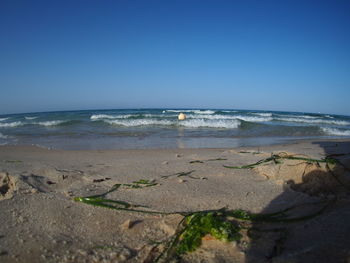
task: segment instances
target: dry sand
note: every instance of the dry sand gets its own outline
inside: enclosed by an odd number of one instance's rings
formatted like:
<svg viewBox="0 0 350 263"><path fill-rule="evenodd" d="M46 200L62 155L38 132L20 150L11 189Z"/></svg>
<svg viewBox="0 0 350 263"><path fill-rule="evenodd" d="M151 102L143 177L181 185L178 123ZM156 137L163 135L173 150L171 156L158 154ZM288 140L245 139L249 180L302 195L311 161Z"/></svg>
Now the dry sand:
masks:
<svg viewBox="0 0 350 263"><path fill-rule="evenodd" d="M154 215L113 210L89 205L72 200L77 196L88 196L105 192L117 183L130 183L140 179L155 180L159 185L140 189L120 189L110 194L109 198L146 206L158 211L191 211L222 208L235 209L239 208L258 213L273 212L295 204L301 204L322 200L337 200L318 216L301 222L264 225L265 228L284 228L287 234L282 236L280 232L264 232L256 239L243 238L241 242L226 243L206 237L200 249L183 257L182 262L350 262L350 180L349 176L350 160L350 141L309 141L293 144L255 148L223 149L191 149L75 151L48 150L36 147L0 146L0 262L145 262L156 241L165 241L174 234L177 225L182 219L182 215ZM295 160L284 160L282 164L268 163L253 169L227 169L222 165L246 165L281 152L306 155L317 160L331 154L342 163L333 168L334 172L330 174L324 165L311 164ZM306 214L314 208L306 206L297 211L295 216ZM192 171L191 176L176 177L176 173ZM218 158L226 159L209 161Z"/></svg>

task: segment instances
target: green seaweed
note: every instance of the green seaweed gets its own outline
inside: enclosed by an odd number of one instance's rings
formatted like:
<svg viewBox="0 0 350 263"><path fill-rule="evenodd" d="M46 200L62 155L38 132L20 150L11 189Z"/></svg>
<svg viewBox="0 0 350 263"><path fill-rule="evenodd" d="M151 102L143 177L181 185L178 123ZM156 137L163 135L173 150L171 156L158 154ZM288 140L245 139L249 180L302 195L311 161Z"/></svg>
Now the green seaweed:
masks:
<svg viewBox="0 0 350 263"><path fill-rule="evenodd" d="M286 228L276 228L268 230L261 230L255 227L254 230L252 225L257 222L280 223L288 223L310 219L319 215L330 205L329 201L317 211L310 214L298 217L290 217L286 212L293 210L301 206L295 205L274 213L264 214L254 214L241 209L229 210L224 208L216 210L201 211L193 212L178 212L185 216L179 224L173 237L165 244L165 248L155 261L156 262L162 261L167 262L172 258L178 258L182 255L196 250L201 245L203 236L209 235L221 241L228 242L236 241L239 242L243 236L242 230L247 230L248 235L252 236L252 231L278 231L282 232L280 243L276 245L276 253L279 253L283 247L283 243L286 237L284 234ZM308 203L307 205L325 203L323 200L322 202ZM236 219L233 221L232 217Z"/></svg>
<svg viewBox="0 0 350 263"><path fill-rule="evenodd" d="M9 163L22 163L22 161L20 160L4 160L4 162Z"/></svg>
<svg viewBox="0 0 350 263"><path fill-rule="evenodd" d="M211 210L193 211L178 211L170 212L153 210L148 207L119 200L113 200L106 198L108 194L123 187L127 188L139 188L153 186L158 183L142 179L128 184L116 184L108 191L103 194L85 197L75 197L74 201L81 202L90 205L117 210L132 212L163 215L169 215L178 214L183 216L174 235L164 242L158 242L151 251L149 256L150 262L168 261L174 258L180 258L184 254L195 251L201 244L204 236L210 235L214 238L225 242L240 241L243 236L242 230L247 231L248 236L254 231L259 231L255 225L253 230L253 223L259 222L276 223L289 223L311 219L323 213L328 206L336 200L310 203L302 205L317 205L325 203L322 207L315 212L297 217L293 217L289 214L301 205L294 205L273 213L252 213L248 211L240 209L229 210L225 208ZM274 254L279 254L283 248L283 244L286 238L283 234L275 248ZM179 177L184 176L189 176L194 170L187 172L182 172L171 175ZM262 163L269 161L279 161L277 160L267 159L257 162ZM164 245L164 248L160 249L160 245ZM316 162L320 160L310 159ZM328 163L326 159L323 161ZM271 158L276 158L272 155Z"/></svg>
<svg viewBox="0 0 350 263"><path fill-rule="evenodd" d="M299 160L304 161L308 163L321 163L332 164L336 164L340 163L336 159L329 157L327 157L323 159L317 159L302 157L291 155L273 154L269 157L265 159L259 160L258 162L246 165L240 166L232 166L224 165L225 168L236 169L251 169L262 164L273 162L276 164L281 164L284 159L295 160Z"/></svg>
<svg viewBox="0 0 350 263"><path fill-rule="evenodd" d="M194 170L190 170L192 171L184 172L179 172L174 174L162 176L161 178L166 179L173 176L180 177L188 176L189 178L196 179L201 179L196 177L191 176L192 173L196 171Z"/></svg>
<svg viewBox="0 0 350 263"><path fill-rule="evenodd" d="M202 240L204 236L209 234L215 238L222 241L228 242L240 240L242 236L239 232L242 229L237 225L235 225L227 220L225 215L219 212L198 212L191 215L185 217L185 222L186 226L182 232L178 243L176 246L176 253L179 255L196 250L201 244Z"/></svg>
<svg viewBox="0 0 350 263"><path fill-rule="evenodd" d="M146 179L141 179L137 181L134 181L130 184L121 184L120 186L133 189L138 188L151 187L157 185L158 183L153 182L155 181L144 180Z"/></svg>

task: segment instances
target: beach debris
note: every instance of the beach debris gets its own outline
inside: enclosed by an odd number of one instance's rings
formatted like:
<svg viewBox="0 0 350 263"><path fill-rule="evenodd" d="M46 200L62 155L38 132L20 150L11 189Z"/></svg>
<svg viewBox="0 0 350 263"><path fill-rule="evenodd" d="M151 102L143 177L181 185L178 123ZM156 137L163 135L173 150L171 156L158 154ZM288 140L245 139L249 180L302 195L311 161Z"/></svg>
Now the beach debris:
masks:
<svg viewBox="0 0 350 263"><path fill-rule="evenodd" d="M185 120L186 119L186 115L183 113L179 113L178 118L178 120L182 121L180 120Z"/></svg>
<svg viewBox="0 0 350 263"><path fill-rule="evenodd" d="M263 153L259 151L261 150L255 151L242 151L244 150L240 151L237 153L246 154L252 154L255 155Z"/></svg>
<svg viewBox="0 0 350 263"><path fill-rule="evenodd" d="M214 161L223 161L228 159L222 158L215 158L215 159L199 160L194 160L189 162L190 164L197 163L211 162Z"/></svg>
<svg viewBox="0 0 350 263"><path fill-rule="evenodd" d="M22 163L22 161L20 160L4 160L4 162L9 163Z"/></svg>
<svg viewBox="0 0 350 263"><path fill-rule="evenodd" d="M48 180L46 183L49 185L57 184L55 182Z"/></svg>
<svg viewBox="0 0 350 263"><path fill-rule="evenodd" d="M269 157L265 159L259 160L258 162L251 164L240 166L232 166L224 165L225 168L236 169L251 169L262 164L272 162L276 164L281 164L284 159L293 160L297 160L304 161L310 163L320 163L333 164L337 164L340 162L339 161L333 158L329 157L327 157L323 159L316 159L298 156L294 155L290 155L285 153L280 153L278 154L271 154L271 157Z"/></svg>
<svg viewBox="0 0 350 263"><path fill-rule="evenodd" d="M106 195L120 188L123 184L118 184L113 186L110 190L103 194L85 197L74 197L75 201L82 202L90 205L131 212L164 215L179 215L183 216L182 220L179 222L174 234L170 238L163 242L157 242L147 258L151 262L168 262L173 259L179 259L184 254L195 251L201 245L203 238L207 239L209 234L212 238L227 242L240 241L245 233L256 231L256 223L253 230L253 223L261 222L274 223L287 223L305 220L313 218L321 214L336 199L329 201L329 200L299 205L295 205L273 213L264 213L256 214L245 210L239 209L229 210L226 208L212 210L194 211L178 211L170 212L153 210L145 206L133 204L124 201L107 199ZM292 217L289 213L301 206L310 205L319 205L323 205L317 211L296 217ZM132 227L132 220L126 220L121 226L128 230ZM282 242L285 238L282 235L279 240L281 244L276 247L277 253L282 247ZM146 180L140 180L132 183L144 183L149 182ZM282 234L285 228L280 228ZM129 186L134 184L125 184Z"/></svg>
<svg viewBox="0 0 350 263"><path fill-rule="evenodd" d="M192 173L196 171L194 170L190 170L192 171L184 172L179 172L174 174L162 176L161 178L166 179L173 176L179 177L183 177L186 176L193 179L201 179L198 177L191 176Z"/></svg>
<svg viewBox="0 0 350 263"><path fill-rule="evenodd" d="M94 179L93 180L94 183L97 183L109 180L112 178L106 177L106 178Z"/></svg>
<svg viewBox="0 0 350 263"><path fill-rule="evenodd" d="M190 164L197 163L204 163L204 161L198 160L194 160L189 162Z"/></svg>
<svg viewBox="0 0 350 263"><path fill-rule="evenodd" d="M287 183L293 190L306 193L312 196L319 195L330 195L335 193L340 194L344 193L344 190L350 191L350 182L346 172L350 170L340 161L329 156L322 159L316 159L304 156L289 154L283 152L278 154L271 154L271 156L267 158L251 164L239 166L230 166L224 165L225 168L236 169L255 169L260 174L266 177L268 179L273 179L280 184ZM290 168L295 166L299 166L297 170ZM302 161L300 162L285 162L286 160L293 161ZM268 164L276 164L279 166L268 166Z"/></svg>
<svg viewBox="0 0 350 263"><path fill-rule="evenodd" d="M134 181L130 184L121 184L119 185L126 188L130 188L133 189L138 188L151 187L156 185L159 183L157 183L153 180L150 181L150 180L141 179L137 181Z"/></svg>
<svg viewBox="0 0 350 263"><path fill-rule="evenodd" d="M128 219L125 221L120 225L122 229L126 230L130 229L136 224L141 221L137 220L139 221L133 221L130 219Z"/></svg>

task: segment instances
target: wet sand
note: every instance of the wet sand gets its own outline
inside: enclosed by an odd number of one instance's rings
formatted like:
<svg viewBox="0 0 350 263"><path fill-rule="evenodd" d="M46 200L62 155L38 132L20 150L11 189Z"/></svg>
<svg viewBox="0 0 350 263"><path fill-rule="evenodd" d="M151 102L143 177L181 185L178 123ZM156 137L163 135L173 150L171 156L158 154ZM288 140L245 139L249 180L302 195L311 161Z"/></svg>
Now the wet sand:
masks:
<svg viewBox="0 0 350 263"><path fill-rule="evenodd" d="M225 207L229 209L242 209L255 213L265 213L277 211L290 206L328 200L331 204L318 215L309 219L290 223L252 224L253 228L276 229L284 228L284 232L261 232L258 239L246 236L239 242L226 243L205 237L199 250L182 256L182 262L350 262L350 191L350 141L335 140L331 141L306 141L293 144L229 149L162 149L73 151L51 150L27 146L0 146L0 262L144 262L151 261L156 242L164 242L172 236L183 216L179 214L163 215L113 210L74 201L74 197L97 195L109 191L114 184L128 184L141 179L156 182L155 186L135 189L121 188L109 194L108 198L148 207L153 211L165 212L211 210ZM250 164L270 157L272 153L294 155L321 160L329 155L340 162L332 167L331 173L325 165L297 160L284 160L280 163L269 162L251 169L228 169L223 166L237 166ZM291 217L308 214L319 208L306 205L297 210Z"/></svg>

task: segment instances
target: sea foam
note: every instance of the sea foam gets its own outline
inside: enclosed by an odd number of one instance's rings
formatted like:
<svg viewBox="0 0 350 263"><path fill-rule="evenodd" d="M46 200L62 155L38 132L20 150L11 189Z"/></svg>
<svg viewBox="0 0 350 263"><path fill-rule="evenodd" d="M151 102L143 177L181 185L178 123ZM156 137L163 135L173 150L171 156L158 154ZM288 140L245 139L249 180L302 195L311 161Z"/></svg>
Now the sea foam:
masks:
<svg viewBox="0 0 350 263"><path fill-rule="evenodd" d="M4 123L0 123L0 128L11 128L23 125L25 124L20 121L15 121L17 122Z"/></svg>
<svg viewBox="0 0 350 263"><path fill-rule="evenodd" d="M179 125L182 126L192 128L199 128L203 127L212 128L220 128L235 129L239 127L240 123L238 120L215 120L195 119L187 119L187 120L179 122Z"/></svg>
<svg viewBox="0 0 350 263"><path fill-rule="evenodd" d="M350 136L350 130L342 130L334 128L325 127L321 127L322 131L327 134L329 135L344 136Z"/></svg>
<svg viewBox="0 0 350 263"><path fill-rule="evenodd" d="M119 120L103 120L107 123L112 125L116 125L130 127L144 126L148 126L155 125L155 126L159 125L163 126L164 125L173 125L174 123L170 121L166 120L147 119L126 120L121 119Z"/></svg>
<svg viewBox="0 0 350 263"><path fill-rule="evenodd" d="M10 118L8 117L6 118L0 118L0 121L4 121Z"/></svg>
<svg viewBox="0 0 350 263"><path fill-rule="evenodd" d="M250 122L268 122L273 120L273 118L271 117L262 117L250 116L236 115L235 118L245 121Z"/></svg>
<svg viewBox="0 0 350 263"><path fill-rule="evenodd" d="M334 120L327 120L323 119L305 118L287 117L289 118L275 118L276 120L288 122L306 123L313 124L325 124L342 125L350 125L350 122L346 121Z"/></svg>
<svg viewBox="0 0 350 263"><path fill-rule="evenodd" d="M120 119L118 120L103 120L107 123L112 125L116 125L128 127L147 126L179 126L191 128L199 128L203 127L214 128L238 128L241 123L237 120L217 120L195 119L187 119L183 121L173 120L146 119L140 119L124 120Z"/></svg>
<svg viewBox="0 0 350 263"><path fill-rule="evenodd" d="M46 121L33 123L31 124L35 124L43 126L54 126L59 125L65 122L66 121L59 120L55 120L53 121Z"/></svg>
<svg viewBox="0 0 350 263"><path fill-rule="evenodd" d="M212 110L166 110L164 111L163 112L163 113L167 112L184 113L188 113L203 114L213 114L216 112Z"/></svg>
<svg viewBox="0 0 350 263"><path fill-rule="evenodd" d="M264 117L271 117L272 115L272 113L254 113L252 114Z"/></svg>
<svg viewBox="0 0 350 263"><path fill-rule="evenodd" d="M39 117L35 117L25 116L25 119L28 120L32 120L37 118Z"/></svg>
<svg viewBox="0 0 350 263"><path fill-rule="evenodd" d="M94 121L108 119L124 119L132 117L139 116L139 114L133 115L134 114L117 115L113 115L99 114L95 114L97 115L92 115L90 118L90 120Z"/></svg>

